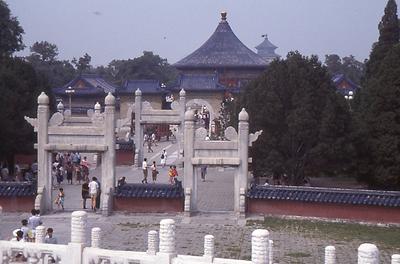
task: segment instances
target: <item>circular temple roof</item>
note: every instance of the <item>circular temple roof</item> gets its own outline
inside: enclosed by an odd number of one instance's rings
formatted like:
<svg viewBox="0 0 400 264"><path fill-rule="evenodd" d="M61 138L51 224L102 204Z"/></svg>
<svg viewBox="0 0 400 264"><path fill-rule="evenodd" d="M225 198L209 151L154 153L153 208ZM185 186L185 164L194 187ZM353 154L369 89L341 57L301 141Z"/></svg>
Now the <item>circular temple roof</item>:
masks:
<svg viewBox="0 0 400 264"><path fill-rule="evenodd" d="M221 20L215 31L203 45L191 54L174 64L175 67L179 69L190 68L206 68L210 67L214 68L223 67L247 67L264 68L267 66L267 62L258 55L243 44L233 32L226 19L226 11L221 14Z"/></svg>

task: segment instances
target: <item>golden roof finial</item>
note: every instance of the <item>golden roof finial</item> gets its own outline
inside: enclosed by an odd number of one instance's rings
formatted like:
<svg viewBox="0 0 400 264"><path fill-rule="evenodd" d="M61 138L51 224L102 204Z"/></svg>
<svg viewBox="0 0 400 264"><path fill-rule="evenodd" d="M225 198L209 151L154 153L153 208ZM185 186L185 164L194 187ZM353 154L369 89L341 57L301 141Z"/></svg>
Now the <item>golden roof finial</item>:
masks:
<svg viewBox="0 0 400 264"><path fill-rule="evenodd" d="M227 17L227 12L226 11L222 11L221 14L221 19L222 21L226 21Z"/></svg>

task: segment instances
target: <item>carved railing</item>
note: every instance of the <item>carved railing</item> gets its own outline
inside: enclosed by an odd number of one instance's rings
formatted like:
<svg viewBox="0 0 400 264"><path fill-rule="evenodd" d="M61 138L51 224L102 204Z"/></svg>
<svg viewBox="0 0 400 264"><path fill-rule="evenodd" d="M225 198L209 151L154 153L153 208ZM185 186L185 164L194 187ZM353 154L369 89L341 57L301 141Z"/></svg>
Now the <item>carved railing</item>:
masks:
<svg viewBox="0 0 400 264"><path fill-rule="evenodd" d="M274 264L273 245L273 241L269 239L269 232L264 229L258 229L253 231L251 241L251 261L215 258L215 243L214 236L208 234L204 238L204 254L200 256L178 255L176 250L175 223L173 219L165 219L160 222L160 227L159 231L153 230L149 231L147 239L148 249L146 252L121 251L113 250L101 249L102 233L100 228L92 228L91 233L91 247L85 247L87 226L87 213L82 211L72 212L71 223L71 242L67 245L62 245L44 244L45 232L45 226L40 226L36 228L36 243L9 241L0 241L0 262L5 264L18 262L27 263L51 263L84 264L136 264L140 263L145 264L201 263L260 264ZM379 249L373 244L366 243L359 246L358 251L358 264L379 264ZM334 245L325 247L325 264L336 264L336 254ZM392 256L391 264L400 264L400 255L396 254Z"/></svg>

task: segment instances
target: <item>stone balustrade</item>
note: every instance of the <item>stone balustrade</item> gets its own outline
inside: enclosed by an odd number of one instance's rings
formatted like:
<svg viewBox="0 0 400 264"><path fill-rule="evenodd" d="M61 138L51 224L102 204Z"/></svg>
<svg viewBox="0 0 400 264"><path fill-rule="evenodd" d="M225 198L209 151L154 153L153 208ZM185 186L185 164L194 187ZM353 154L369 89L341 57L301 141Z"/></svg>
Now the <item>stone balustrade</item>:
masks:
<svg viewBox="0 0 400 264"><path fill-rule="evenodd" d="M22 258L29 263L47 263L51 259L57 263L80 264L103 263L117 264L118 263L143 263L150 264L193 263L203 264L212 263L247 264L274 264L273 249L273 241L269 239L269 232L264 229L258 229L253 231L251 241L251 261L215 258L215 237L207 234L204 238L204 256L199 256L177 255L176 247L175 228L175 221L171 219L165 219L160 222L160 231L152 230L148 232L147 240L148 250L144 252L109 250L101 248L101 229L96 227L91 229L91 247L89 247L85 236L87 229L87 216L86 212L80 211L72 212L71 223L71 242L66 245L62 245L44 244L45 227L41 226L37 227L37 238L35 243L10 241L0 241L0 263L6 264L15 262L18 258ZM358 251L358 264L379 264L379 249L373 244L366 243L359 246ZM336 264L336 254L334 245L325 247L325 264ZM400 254L393 254L391 264L400 264Z"/></svg>

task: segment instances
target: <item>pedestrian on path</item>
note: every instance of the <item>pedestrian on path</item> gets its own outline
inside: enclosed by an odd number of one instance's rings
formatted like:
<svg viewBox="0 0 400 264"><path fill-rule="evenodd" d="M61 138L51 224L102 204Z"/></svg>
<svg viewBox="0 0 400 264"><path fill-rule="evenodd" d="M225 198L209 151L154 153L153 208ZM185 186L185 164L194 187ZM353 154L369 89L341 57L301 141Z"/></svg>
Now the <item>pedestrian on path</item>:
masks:
<svg viewBox="0 0 400 264"><path fill-rule="evenodd" d="M165 167L167 158L167 153L165 149L164 149L161 155L161 158L160 163L163 169Z"/></svg>
<svg viewBox="0 0 400 264"><path fill-rule="evenodd" d="M63 188L59 188L59 192L56 199L56 203L59 209L60 207L60 205L63 211L64 209L65 194Z"/></svg>
<svg viewBox="0 0 400 264"><path fill-rule="evenodd" d="M142 163L143 176L142 183L146 183L147 184L148 169L147 165L148 167L147 162L147 158L144 158L143 162Z"/></svg>
<svg viewBox="0 0 400 264"><path fill-rule="evenodd" d="M169 182L172 186L174 183L174 170L172 165L171 165L168 171L169 181Z"/></svg>
<svg viewBox="0 0 400 264"><path fill-rule="evenodd" d="M99 187L97 182L96 181L96 177L93 177L91 182L89 183L88 188L89 186L89 191L91 199L91 207L93 211L96 211L96 200Z"/></svg>
<svg viewBox="0 0 400 264"><path fill-rule="evenodd" d="M86 199L90 198L89 191L89 182L87 178L83 184L82 183L82 188L81 193L83 201L83 209L86 209Z"/></svg>
<svg viewBox="0 0 400 264"><path fill-rule="evenodd" d="M150 138L147 142L148 146L148 153L151 153L149 152L153 153L154 152L152 148L152 141Z"/></svg>
<svg viewBox="0 0 400 264"><path fill-rule="evenodd" d="M94 177L96 184L97 182L98 188L96 199L96 209L100 209L100 206L101 202L100 204L101 194L101 184L99 180L98 181L97 177Z"/></svg>
<svg viewBox="0 0 400 264"><path fill-rule="evenodd" d="M159 173L157 170L156 163L154 160L151 167L152 175L153 184L154 183L156 183L158 173Z"/></svg>

